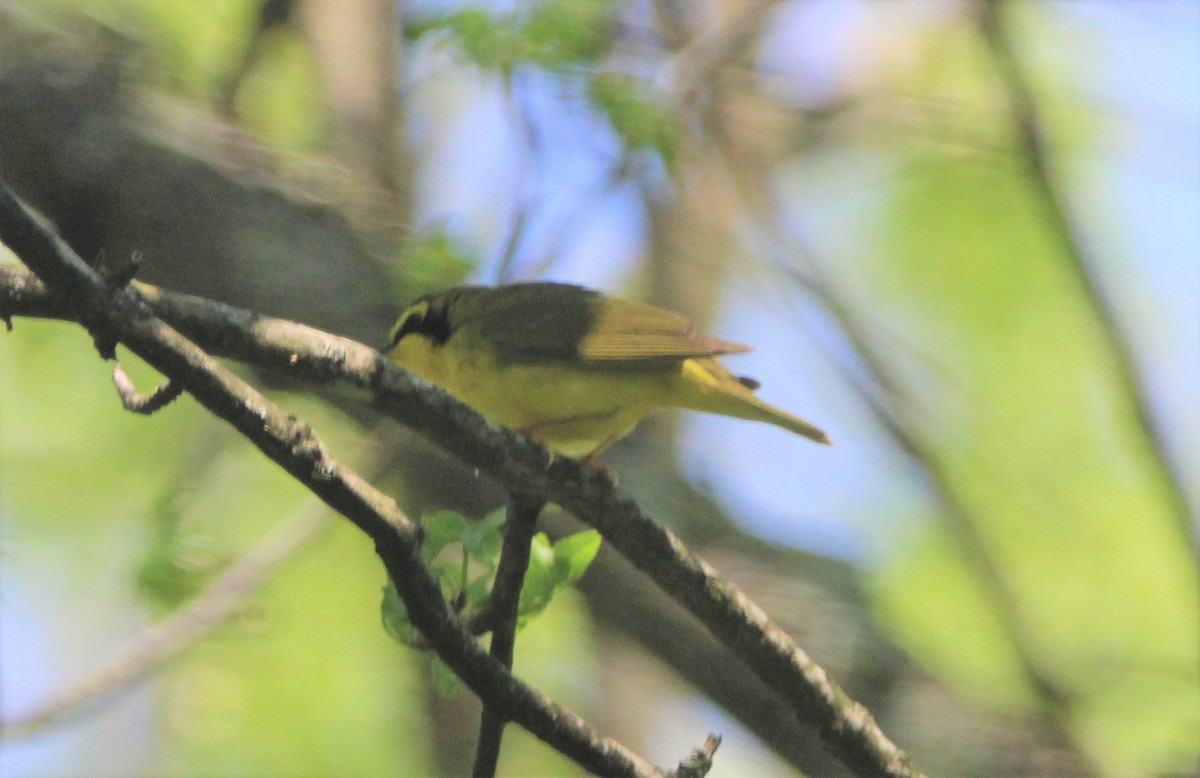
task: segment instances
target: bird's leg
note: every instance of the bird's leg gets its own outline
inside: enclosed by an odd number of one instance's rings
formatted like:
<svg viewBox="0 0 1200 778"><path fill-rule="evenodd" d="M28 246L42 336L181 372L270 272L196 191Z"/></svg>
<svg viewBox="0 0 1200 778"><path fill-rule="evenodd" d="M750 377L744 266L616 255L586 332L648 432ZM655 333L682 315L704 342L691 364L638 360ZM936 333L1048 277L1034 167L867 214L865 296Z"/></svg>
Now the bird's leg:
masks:
<svg viewBox="0 0 1200 778"><path fill-rule="evenodd" d="M612 480L615 486L617 480L617 476L606 467L602 465L594 463L595 458L604 450L620 438L620 434L612 434L603 441L595 448L579 460L580 464L586 467L591 467L608 476Z"/></svg>
<svg viewBox="0 0 1200 778"><path fill-rule="evenodd" d="M579 460L582 465L591 465L601 452L617 440L618 436L614 434L606 438L597 446Z"/></svg>

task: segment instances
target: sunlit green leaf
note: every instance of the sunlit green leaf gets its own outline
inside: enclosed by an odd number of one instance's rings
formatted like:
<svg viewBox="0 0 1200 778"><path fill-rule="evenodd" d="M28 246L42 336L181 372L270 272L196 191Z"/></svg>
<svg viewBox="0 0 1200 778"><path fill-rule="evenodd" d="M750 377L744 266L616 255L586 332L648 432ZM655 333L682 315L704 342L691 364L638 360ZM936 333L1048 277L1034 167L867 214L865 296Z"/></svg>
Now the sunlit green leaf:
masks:
<svg viewBox="0 0 1200 778"><path fill-rule="evenodd" d="M473 559L489 568L494 568L500 556L503 540L500 529L506 520L506 512L504 508L499 508L486 516L482 519L469 525L463 535L462 543Z"/></svg>
<svg viewBox="0 0 1200 778"><path fill-rule="evenodd" d="M575 584L586 572L600 549L602 538L597 530L586 530L561 539L554 544L553 549L555 560L555 586L558 591Z"/></svg>
<svg viewBox="0 0 1200 778"><path fill-rule="evenodd" d="M531 544L529 565L525 575L518 611L522 622L541 612L550 602L555 592L555 558L552 546L545 533L536 533Z"/></svg>

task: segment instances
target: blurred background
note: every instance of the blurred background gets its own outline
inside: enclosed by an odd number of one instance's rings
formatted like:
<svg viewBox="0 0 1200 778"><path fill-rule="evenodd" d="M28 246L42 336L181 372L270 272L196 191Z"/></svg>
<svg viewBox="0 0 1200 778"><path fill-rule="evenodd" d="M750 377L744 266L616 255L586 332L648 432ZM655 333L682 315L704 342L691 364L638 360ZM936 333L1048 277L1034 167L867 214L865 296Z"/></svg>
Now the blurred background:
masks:
<svg viewBox="0 0 1200 778"><path fill-rule="evenodd" d="M49 218L84 257L101 264L141 259L140 280L308 323L380 346L396 312L413 295L458 282L575 281L686 312L714 334L757 347L727 363L764 383L761 396L829 430L835 447L817 447L771 427L694 414L660 416L602 458L625 489L768 611L931 773L956 776L1179 775L1200 770L1200 630L1196 515L1200 478L1200 5L1192 0L981 3L949 0L554 0L470 3L369 0L33 0L0 2L0 178ZM320 506L229 429L184 398L148 420L121 411L106 367L79 326L21 319L0 340L0 771L5 775L463 775L470 769L479 707L467 693L439 694L426 657L391 642L378 622L383 573L364 537ZM591 573L520 635L517 674L649 759L671 766L711 730L726 736L712 776L844 774L809 731L695 623L612 553L603 552ZM480 518L503 499L494 486L348 396L251 375L415 516L448 506ZM500 762L503 775L580 775L578 768L512 727ZM126 353L123 362L145 390L159 378ZM571 518L553 514L547 529L570 532Z"/></svg>

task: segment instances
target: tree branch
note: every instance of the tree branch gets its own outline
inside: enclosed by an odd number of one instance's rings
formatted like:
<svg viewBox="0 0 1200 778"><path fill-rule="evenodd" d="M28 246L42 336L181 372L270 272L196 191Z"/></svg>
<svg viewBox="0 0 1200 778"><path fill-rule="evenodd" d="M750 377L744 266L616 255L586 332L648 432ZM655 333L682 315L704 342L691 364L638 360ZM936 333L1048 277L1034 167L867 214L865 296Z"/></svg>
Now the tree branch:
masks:
<svg viewBox="0 0 1200 778"><path fill-rule="evenodd" d="M230 423L276 463L370 537L413 622L451 668L483 701L589 770L607 775L658 776L662 772L618 743L598 736L581 718L550 701L515 678L479 646L443 598L436 578L421 559L420 531L391 500L332 458L309 428L280 409L156 317L131 287L111 288L67 246L20 205L6 187L0 186L0 239L51 287L76 306L77 316L106 337L114 337L156 369L184 387L206 409Z"/></svg>
<svg viewBox="0 0 1200 778"><path fill-rule="evenodd" d="M98 291L51 266L46 273L53 287L82 300L85 311L103 311L98 320L116 327L119 339L166 375L186 373L201 356L166 349L159 343L164 328L143 305L213 352L315 381L344 380L373 393L375 406L496 479L511 492L530 493L563 506L597 529L613 546L695 616L742 661L783 698L799 719L816 728L834 753L860 775L909 776L918 774L902 750L888 739L865 708L851 700L806 653L749 598L684 547L679 538L644 515L635 503L618 495L609 477L567 458L553 457L543 446L489 422L447 394L395 366L373 350L345 338L195 298L134 284L136 290ZM402 520L392 503L335 465L302 425L264 413L264 400L246 386L252 400L228 406L224 380L212 378L220 368L205 358L206 371L184 385L201 403L245 432L258 446L372 536L381 555L415 565L420 559L406 517L398 530L387 522ZM455 669L472 673L463 680L486 701L528 699L526 686L515 696L503 695L499 663L489 656L485 662L456 640L467 633L456 616L439 627L446 603L424 578L417 584L395 583L402 597L420 600L433 624L414 623ZM11 283L20 292L0 294L0 315L23 313L74 318L65 302L45 299L18 273ZM0 199L0 237L25 259L49 238L27 236L32 226L14 228L13 221L30 221L6 192ZM312 484L313 467L337 477ZM498 705L508 717L546 740L540 732ZM261 432L278 424L278 436L262 441ZM548 722L537 718L532 724L543 729ZM387 569L394 575L404 569L393 564Z"/></svg>
<svg viewBox="0 0 1200 778"><path fill-rule="evenodd" d="M537 519L544 505L544 501L527 495L513 494L508 510L508 521L500 559L488 608L493 624L491 631L490 654L511 671L514 659L515 639L518 623L518 607L525 574L528 567L532 541L536 528ZM479 738L473 774L474 778L491 778L496 772L505 720L498 711L485 704L482 712Z"/></svg>
<svg viewBox="0 0 1200 778"><path fill-rule="evenodd" d="M113 374L113 381L124 408L131 412L146 415L151 415L175 400L184 392L183 388L172 381L168 381L149 393L143 394L138 393L135 386L121 364L117 362Z"/></svg>

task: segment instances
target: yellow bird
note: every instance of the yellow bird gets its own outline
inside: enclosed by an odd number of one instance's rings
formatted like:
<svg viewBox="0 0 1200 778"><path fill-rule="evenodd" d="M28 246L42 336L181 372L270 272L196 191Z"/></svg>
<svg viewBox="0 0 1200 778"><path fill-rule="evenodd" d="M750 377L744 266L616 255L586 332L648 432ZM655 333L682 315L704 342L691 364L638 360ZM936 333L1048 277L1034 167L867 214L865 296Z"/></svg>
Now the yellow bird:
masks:
<svg viewBox="0 0 1200 778"><path fill-rule="evenodd" d="M387 354L394 362L439 386L487 418L532 437L558 453L591 461L601 450L630 433L641 419L659 409L677 407L769 423L821 443L830 443L822 430L762 401L753 393L759 382L731 374L713 357L749 351L749 347L700 333L684 315L652 306L618 299L579 286L554 283L523 283L496 287L462 286L422 296L401 315L390 336Z"/></svg>

